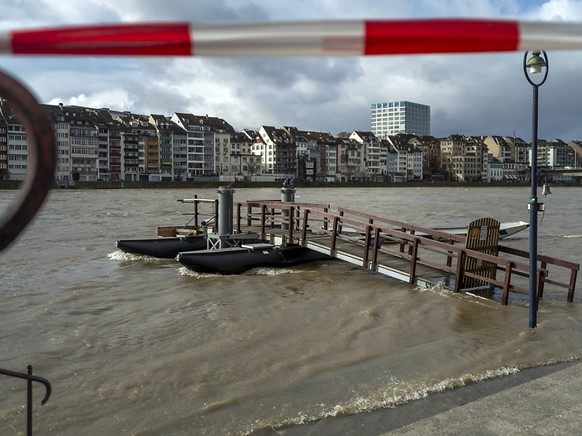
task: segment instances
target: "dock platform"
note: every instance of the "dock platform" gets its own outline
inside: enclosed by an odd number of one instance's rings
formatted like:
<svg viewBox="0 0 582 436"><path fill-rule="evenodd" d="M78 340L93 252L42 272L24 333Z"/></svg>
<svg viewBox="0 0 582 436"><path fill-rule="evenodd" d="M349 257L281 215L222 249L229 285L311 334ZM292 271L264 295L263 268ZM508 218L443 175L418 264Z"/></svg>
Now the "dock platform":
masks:
<svg viewBox="0 0 582 436"><path fill-rule="evenodd" d="M345 208L331 209L329 204L302 203L285 201L266 200L234 203L233 218L233 234L253 233L272 246L299 245L380 274L423 288L441 286L454 292L474 292L501 291L501 303L507 305L512 294L529 294L529 253L499 243L499 223L489 218L476 220L464 235L414 225ZM564 293L567 301L573 301L579 264L538 253L538 266L536 274L537 294L537 304L543 297L544 291L550 286ZM219 222L219 217L215 216L212 222ZM195 203L195 212L199 209Z"/></svg>

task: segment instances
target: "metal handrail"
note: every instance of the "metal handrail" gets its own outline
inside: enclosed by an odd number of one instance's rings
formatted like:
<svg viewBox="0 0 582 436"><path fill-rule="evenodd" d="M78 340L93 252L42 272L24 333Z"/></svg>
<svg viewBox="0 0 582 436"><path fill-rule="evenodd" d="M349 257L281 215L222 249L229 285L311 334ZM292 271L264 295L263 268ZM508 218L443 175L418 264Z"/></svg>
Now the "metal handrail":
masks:
<svg viewBox="0 0 582 436"><path fill-rule="evenodd" d="M32 365L27 365L27 373L22 373L4 369L0 369L0 374L8 376L27 380L27 435L32 436L32 427L33 405L32 398L33 400L32 383L35 382L42 383L45 387L45 395L41 402L41 405L45 405L51 395L52 389L51 383L45 378L32 375Z"/></svg>

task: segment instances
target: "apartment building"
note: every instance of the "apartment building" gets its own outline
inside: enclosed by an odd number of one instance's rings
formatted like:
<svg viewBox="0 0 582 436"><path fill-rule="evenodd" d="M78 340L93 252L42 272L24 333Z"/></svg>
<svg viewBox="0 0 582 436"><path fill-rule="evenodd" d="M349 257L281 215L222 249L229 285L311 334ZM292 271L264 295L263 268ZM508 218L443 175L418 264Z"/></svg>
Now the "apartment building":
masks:
<svg viewBox="0 0 582 436"><path fill-rule="evenodd" d="M252 153L262 156L262 167L263 173L271 175L277 180L282 180L288 177L294 178L297 173L297 145L293 137L284 128L276 128L272 126L261 126L258 132L259 134L252 147Z"/></svg>
<svg viewBox="0 0 582 436"><path fill-rule="evenodd" d="M462 135L451 135L441 141L442 170L449 180L464 182L476 182L484 180L487 176L488 172L488 151L486 146L480 138L476 137L466 137Z"/></svg>
<svg viewBox="0 0 582 436"><path fill-rule="evenodd" d="M422 137L414 136L410 143L421 150L422 154L422 164L423 178L428 178L433 180L442 178L442 172L440 140L432 136L424 136Z"/></svg>
<svg viewBox="0 0 582 436"><path fill-rule="evenodd" d="M5 101L0 101L3 120L2 126L6 133L5 148L6 158L2 158L5 162L6 168L4 173L9 180L25 180L28 168L28 142L26 130L19 117Z"/></svg>
<svg viewBox="0 0 582 436"><path fill-rule="evenodd" d="M281 127L263 126L257 131L245 130L237 132L222 118L175 112L171 117L153 114L147 116L132 113L59 104L43 105L54 127L57 161L55 177L58 185L65 186L76 181L148 181L169 180L184 181L202 177L213 177L217 180L281 180L288 177L311 181L381 181L389 177L400 180L420 180L425 177L437 180L442 177L455 181L528 181L530 176L531 146L520 138L494 135L469 137L462 135L452 135L441 139L409 133L385 134L381 139L372 131L357 130L333 135L329 133L303 130L292 126ZM24 180L28 169L28 139L25 127L4 100L0 100L0 179ZM572 141L568 144L559 139L549 141L540 140L538 144L538 167L543 168L577 167L582 156L582 141ZM392 116L396 117L397 110L405 109L410 101L392 105ZM378 109L385 109L383 103L375 105L378 122Z"/></svg>
<svg viewBox="0 0 582 436"><path fill-rule="evenodd" d="M304 180L313 182L318 181L335 181L337 144L331 134L322 132L300 130L296 127L285 126L283 129L292 137L296 144L297 166L297 172L295 177L299 180Z"/></svg>
<svg viewBox="0 0 582 436"><path fill-rule="evenodd" d="M336 180L340 182L364 181L365 179L364 145L349 138L353 132L340 132L337 136L338 141L337 145L338 165L338 170L336 174Z"/></svg>
<svg viewBox="0 0 582 436"><path fill-rule="evenodd" d="M8 165L8 149L7 124L3 116L0 116L0 180L6 180L9 178ZM0 104L0 115L2 110Z"/></svg>
<svg viewBox="0 0 582 436"><path fill-rule="evenodd" d="M314 177L316 181L331 182L336 181L336 176L338 161L338 141L331 133L312 131L306 131L305 134L310 144L314 144L314 148L318 150L317 156L320 158L314 170Z"/></svg>
<svg viewBox="0 0 582 436"><path fill-rule="evenodd" d="M187 178L193 178L203 176L207 176L224 174L230 172L230 142L231 138L234 133L234 129L224 120L220 118L183 113L174 113L171 120L186 131L187 140L186 147Z"/></svg>
<svg viewBox="0 0 582 436"><path fill-rule="evenodd" d="M214 159L212 159L211 166L212 170L208 171L209 165L205 161L206 148L214 146L213 135L211 131L210 126L200 122L200 118L192 114L182 113L175 113L170 119L186 131L187 139L187 178L191 179L198 176L210 175L214 173Z"/></svg>
<svg viewBox="0 0 582 436"><path fill-rule="evenodd" d="M171 127L172 124L169 118L163 115L151 114L147 122L155 128L159 143L159 151L158 156L159 160L158 164L161 177L161 180L165 180L170 181L174 179L173 174L172 143L173 131Z"/></svg>
<svg viewBox="0 0 582 436"><path fill-rule="evenodd" d="M419 146L422 142L420 138L416 135L400 133L396 135L388 135L385 141L387 145L387 166L386 164L387 173L394 179L409 181L418 180L422 180L424 172L423 163L423 149Z"/></svg>
<svg viewBox="0 0 582 436"><path fill-rule="evenodd" d="M400 133L408 133L420 136L426 136L430 135L430 106L422 104L406 101L388 101L390 102L375 103L371 105L371 130L378 138L383 139L390 135L394 135Z"/></svg>
<svg viewBox="0 0 582 436"><path fill-rule="evenodd" d="M539 140L538 143L537 162L538 168L551 168L556 167L558 168L573 167L575 160L575 151L563 141L559 139L555 139L550 141L544 140ZM531 164L531 149L529 155L529 161Z"/></svg>
<svg viewBox="0 0 582 436"><path fill-rule="evenodd" d="M234 180L250 177L261 172L262 165L261 164L262 156L253 154L252 149L254 142L258 136L258 132L246 129L240 132L234 133L230 142L231 146L230 150L229 172L226 175Z"/></svg>
<svg viewBox="0 0 582 436"><path fill-rule="evenodd" d="M363 145L363 170L364 176L367 180L382 181L387 171L387 147L385 142L380 140L372 132L358 131L354 131L349 135L349 139Z"/></svg>
<svg viewBox="0 0 582 436"><path fill-rule="evenodd" d="M575 141L570 141L568 144L572 149L574 152L574 168L577 168L581 166L582 158L582 141L574 140Z"/></svg>
<svg viewBox="0 0 582 436"><path fill-rule="evenodd" d="M188 178L188 145L187 147L188 139L187 132L175 123L171 122L169 128L172 132L172 178L176 181L186 181Z"/></svg>

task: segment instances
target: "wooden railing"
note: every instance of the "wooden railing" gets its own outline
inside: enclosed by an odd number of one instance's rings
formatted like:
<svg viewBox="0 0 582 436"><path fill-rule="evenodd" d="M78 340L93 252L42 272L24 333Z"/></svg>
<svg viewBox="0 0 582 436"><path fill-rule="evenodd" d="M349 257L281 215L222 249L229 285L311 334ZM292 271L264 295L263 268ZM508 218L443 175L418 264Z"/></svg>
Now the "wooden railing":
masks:
<svg viewBox="0 0 582 436"><path fill-rule="evenodd" d="M410 224L345 208L338 208L336 213L331 213L329 204L293 203L274 201L251 201L237 204L236 229L241 232L243 221L248 226L259 227L261 236L266 239L268 233L275 233L286 236L288 242L307 245L311 234L326 235L330 237L329 248L331 256L337 255L337 245L340 240L349 241L361 248L362 267L373 270L379 268L379 257L383 254L408 260L410 283L416 283L418 265L424 265L441 271L455 277L454 292L462 292L465 278L476 279L490 287L502 289L501 304L508 304L510 292L529 293L528 286L515 279L529 277L529 253L509 247L499 245L500 256L494 256L465 248L466 236L450 234L444 231ZM548 284L567 290L567 301L573 301L579 264L544 255L538 254L539 265L536 278L538 302L543 295L544 286ZM485 277L476 272L464 271L463 267L466 256L495 265L497 273L492 277ZM561 268L569 272L569 283L549 279L550 269Z"/></svg>
<svg viewBox="0 0 582 436"><path fill-rule="evenodd" d="M196 228L210 224L212 224L213 228L218 224L218 199L208 199L198 198L196 197L189 199L181 199L177 202L192 204L194 209L192 213L185 213L185 215L192 215L192 217L185 226L192 226ZM200 208L202 205L210 206L210 210L208 210L203 213ZM200 218L205 217L204 220Z"/></svg>

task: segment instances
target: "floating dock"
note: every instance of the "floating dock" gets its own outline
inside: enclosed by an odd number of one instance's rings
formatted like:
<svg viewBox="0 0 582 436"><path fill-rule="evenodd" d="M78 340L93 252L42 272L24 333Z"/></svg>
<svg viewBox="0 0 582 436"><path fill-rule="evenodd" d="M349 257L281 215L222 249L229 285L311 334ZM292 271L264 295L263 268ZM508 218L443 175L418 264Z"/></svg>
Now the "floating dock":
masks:
<svg viewBox="0 0 582 436"><path fill-rule="evenodd" d="M209 250L222 250L260 241L279 248L298 246L356 265L379 274L423 288L441 286L454 292L501 293L500 303L507 305L512 294L529 294L529 253L499 243L500 223L492 218L479 219L469 224L463 235L442 230L418 226L346 208L339 207L333 210L329 204L301 203L294 201L294 187L284 186L281 191L281 200L234 202L232 198L233 188L219 188L220 201L195 198L185 201L194 205L194 222L204 226ZM548 286L565 293L566 301L573 302L579 264L538 253L536 279L538 304ZM212 213L203 220L199 216L202 204L212 204Z"/></svg>
<svg viewBox="0 0 582 436"><path fill-rule="evenodd" d="M453 234L440 230L418 226L345 208L331 209L329 204L312 204L282 201L249 201L236 203L234 223L236 232L254 232L262 238L276 245L296 244L403 282L425 288L439 285L455 292L472 292L501 290L501 303L507 305L512 293L529 294L529 253L499 243L499 222L495 236L495 219L477 220L469 225L466 235ZM538 303L548 285L565 292L566 301L573 302L579 264L538 253L538 266L536 279Z"/></svg>

